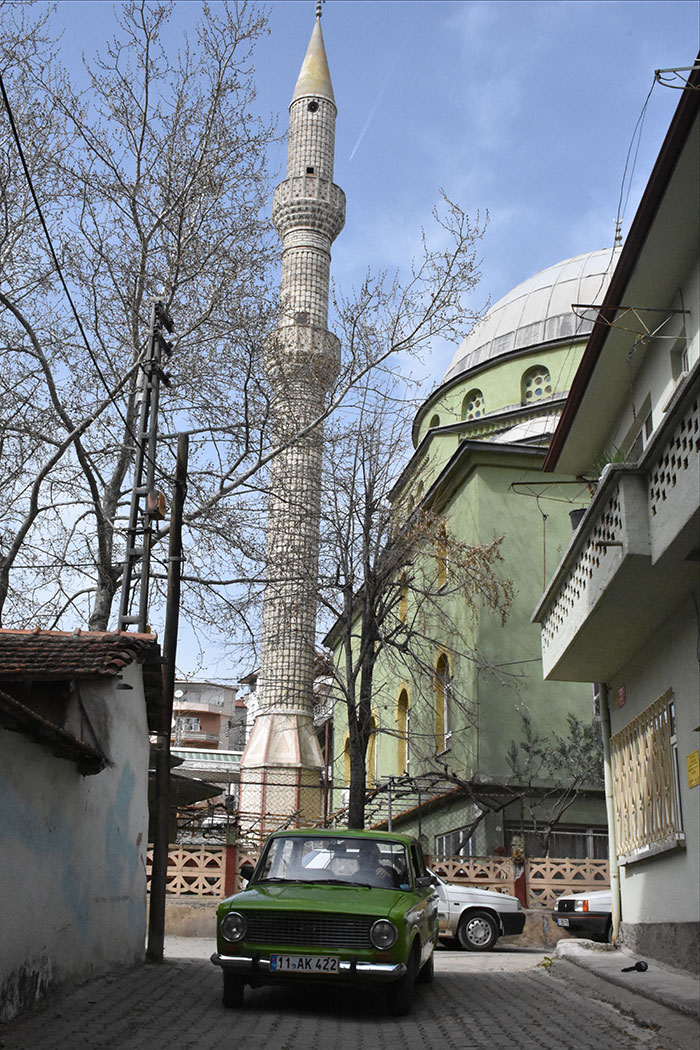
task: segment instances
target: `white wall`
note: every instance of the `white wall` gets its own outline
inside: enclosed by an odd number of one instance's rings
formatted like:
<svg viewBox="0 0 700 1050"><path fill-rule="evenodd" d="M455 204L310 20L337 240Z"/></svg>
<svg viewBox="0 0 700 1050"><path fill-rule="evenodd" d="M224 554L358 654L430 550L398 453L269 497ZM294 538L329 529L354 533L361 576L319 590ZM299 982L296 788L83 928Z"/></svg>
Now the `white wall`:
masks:
<svg viewBox="0 0 700 1050"><path fill-rule="evenodd" d="M689 788L685 756L698 748L700 735L695 730L700 721L697 653L698 623L693 599L689 597L656 635L652 643L638 653L611 683L611 729L614 734L668 689L673 688L678 742L679 778L683 829L686 836L686 848L664 853L627 865L621 869L621 885L623 922L629 924L672 923L698 923L700 917L700 786ZM625 687L627 700L623 708L616 708L614 698L620 685Z"/></svg>
<svg viewBox="0 0 700 1050"><path fill-rule="evenodd" d="M101 773L83 778L73 762L54 757L48 749L23 735L0 728L0 899L3 903L0 942L0 1020L8 1019L57 984L84 980L114 967L132 965L143 958L145 929L145 863L149 743L140 665L132 665L123 671L123 681L133 690L116 690L114 684L89 683L80 690L110 763Z"/></svg>

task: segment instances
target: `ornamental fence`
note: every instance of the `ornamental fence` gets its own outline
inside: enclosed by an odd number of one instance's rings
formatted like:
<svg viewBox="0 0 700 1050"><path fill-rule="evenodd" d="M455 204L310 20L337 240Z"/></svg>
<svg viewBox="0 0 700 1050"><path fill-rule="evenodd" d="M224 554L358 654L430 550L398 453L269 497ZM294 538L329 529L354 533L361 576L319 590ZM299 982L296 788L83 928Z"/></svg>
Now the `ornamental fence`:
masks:
<svg viewBox="0 0 700 1050"><path fill-rule="evenodd" d="M550 908L558 897L565 893L607 888L609 884L609 869L607 860L554 858L528 858L521 864L508 857L471 857L434 860L430 864L432 870L446 881L492 890L518 896L524 906L530 908ZM178 846L170 847L166 880L166 893L169 897L182 899L207 897L222 898L242 889L240 869L244 861L255 863L257 856L234 846ZM147 881L150 890L152 850L149 846L147 856Z"/></svg>

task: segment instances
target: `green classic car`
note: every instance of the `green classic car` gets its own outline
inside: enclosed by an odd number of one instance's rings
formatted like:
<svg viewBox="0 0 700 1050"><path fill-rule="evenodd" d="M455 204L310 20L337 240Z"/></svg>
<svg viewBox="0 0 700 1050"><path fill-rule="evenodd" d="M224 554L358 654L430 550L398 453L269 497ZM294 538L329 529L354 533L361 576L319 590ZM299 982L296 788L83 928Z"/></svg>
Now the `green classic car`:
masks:
<svg viewBox="0 0 700 1050"><path fill-rule="evenodd" d="M433 981L433 952L438 939L438 899L418 841L406 835L345 830L296 829L274 833L267 841L246 889L220 903L217 913L217 951L210 958L223 971L223 1002L226 1007L243 1006L244 987L314 980L330 986L341 984L386 984L391 1012L404 1015L410 1011L415 981Z"/></svg>

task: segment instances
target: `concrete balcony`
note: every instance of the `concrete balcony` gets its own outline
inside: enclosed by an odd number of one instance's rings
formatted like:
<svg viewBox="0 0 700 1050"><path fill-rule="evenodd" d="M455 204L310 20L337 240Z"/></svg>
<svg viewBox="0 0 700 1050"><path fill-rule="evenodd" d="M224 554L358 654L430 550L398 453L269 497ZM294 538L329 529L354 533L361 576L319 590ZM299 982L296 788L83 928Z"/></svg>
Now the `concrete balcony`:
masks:
<svg viewBox="0 0 700 1050"><path fill-rule="evenodd" d="M700 419L699 396L696 389L695 396L686 397L674 415L675 425L662 435L663 440L654 443L651 456L645 458L649 465L647 478L651 553L652 564L657 564L669 555L687 532L689 538L698 535L698 508L700 504Z"/></svg>
<svg viewBox="0 0 700 1050"><path fill-rule="evenodd" d="M700 425L697 386L675 404L639 463L610 465L604 471L594 497L532 618L542 625L543 673L547 679L570 681L607 681L638 651L693 587L698 574L698 541L700 490Z"/></svg>
<svg viewBox="0 0 700 1050"><path fill-rule="evenodd" d="M214 747L217 747L219 742L219 735L215 733L209 733L199 730L183 730L178 734L180 746L186 747L192 744L209 744Z"/></svg>

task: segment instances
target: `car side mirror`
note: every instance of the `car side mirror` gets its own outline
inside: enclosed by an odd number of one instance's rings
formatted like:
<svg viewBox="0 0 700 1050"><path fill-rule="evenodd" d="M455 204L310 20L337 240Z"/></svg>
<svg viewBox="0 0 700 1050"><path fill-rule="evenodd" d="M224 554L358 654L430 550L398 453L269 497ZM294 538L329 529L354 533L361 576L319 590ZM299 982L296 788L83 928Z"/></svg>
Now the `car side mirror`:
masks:
<svg viewBox="0 0 700 1050"><path fill-rule="evenodd" d="M248 861L246 861L241 865L240 869L240 873L241 877L247 881L249 881L255 869L254 865Z"/></svg>
<svg viewBox="0 0 700 1050"><path fill-rule="evenodd" d="M433 876L428 875L415 878L415 885L417 889L426 889L434 885L434 880Z"/></svg>

